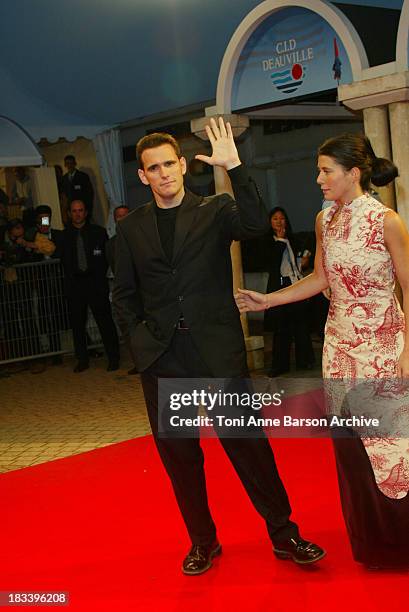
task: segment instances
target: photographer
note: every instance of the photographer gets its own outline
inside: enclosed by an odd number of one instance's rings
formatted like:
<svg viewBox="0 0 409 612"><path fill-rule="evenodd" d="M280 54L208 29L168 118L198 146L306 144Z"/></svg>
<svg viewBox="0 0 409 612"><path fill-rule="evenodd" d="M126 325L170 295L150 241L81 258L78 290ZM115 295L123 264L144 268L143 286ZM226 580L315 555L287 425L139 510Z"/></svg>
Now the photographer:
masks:
<svg viewBox="0 0 409 612"><path fill-rule="evenodd" d="M35 245L26 235L24 225L20 219L11 219L8 224L4 240L0 248L1 280L1 294L2 316L4 321L5 337L5 347L6 357L12 359L38 354L40 349L38 333L33 314L32 281L30 274L31 268L19 265L32 262L34 253Z"/></svg>

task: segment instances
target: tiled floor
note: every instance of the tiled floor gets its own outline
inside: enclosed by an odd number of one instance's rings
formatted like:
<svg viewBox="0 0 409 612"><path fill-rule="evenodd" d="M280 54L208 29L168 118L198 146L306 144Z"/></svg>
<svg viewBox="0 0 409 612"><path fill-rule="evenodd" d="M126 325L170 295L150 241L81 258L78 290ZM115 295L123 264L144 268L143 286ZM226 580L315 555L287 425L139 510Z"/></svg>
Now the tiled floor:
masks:
<svg viewBox="0 0 409 612"><path fill-rule="evenodd" d="M45 371L34 374L22 366L1 366L0 371L0 472L5 472L75 454L148 434L151 430L146 416L140 377L126 374L131 365L127 363L117 372L106 372L104 358L93 359L89 370L76 375L72 372L74 360L65 356L63 365L47 367ZM298 372L296 380L292 378L291 385L292 393L300 393L320 385L320 367L313 371ZM259 371L254 375L259 376L264 373Z"/></svg>
<svg viewBox="0 0 409 612"><path fill-rule="evenodd" d="M82 452L147 434L150 430L145 411L139 376L129 376L126 368L113 372L106 372L104 358L92 360L90 369L79 374L72 373L74 361L66 357L62 366L49 366L43 373L33 374L26 370L15 373L12 368L1 370L0 387L1 406L0 417L0 473Z"/></svg>

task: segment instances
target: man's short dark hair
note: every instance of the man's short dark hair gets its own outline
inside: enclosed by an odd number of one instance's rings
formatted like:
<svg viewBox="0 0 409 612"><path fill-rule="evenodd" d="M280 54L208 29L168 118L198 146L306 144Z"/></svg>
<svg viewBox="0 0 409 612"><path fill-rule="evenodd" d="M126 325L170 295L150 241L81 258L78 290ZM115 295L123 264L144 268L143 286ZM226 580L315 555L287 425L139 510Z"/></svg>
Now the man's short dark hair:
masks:
<svg viewBox="0 0 409 612"><path fill-rule="evenodd" d="M48 215L51 219L52 214L52 210L50 206L46 205L40 205L35 208L35 215L36 217L40 215Z"/></svg>
<svg viewBox="0 0 409 612"><path fill-rule="evenodd" d="M140 168L143 169L142 158L142 153L146 150L151 148L155 148L165 144L169 144L174 150L178 158L182 157L180 147L178 143L174 137L167 133L160 132L156 132L147 135L141 138L138 142L136 146L139 163Z"/></svg>
<svg viewBox="0 0 409 612"><path fill-rule="evenodd" d="M72 162L76 163L76 159L74 155L70 154L69 154L64 157L64 162L67 161L74 161Z"/></svg>

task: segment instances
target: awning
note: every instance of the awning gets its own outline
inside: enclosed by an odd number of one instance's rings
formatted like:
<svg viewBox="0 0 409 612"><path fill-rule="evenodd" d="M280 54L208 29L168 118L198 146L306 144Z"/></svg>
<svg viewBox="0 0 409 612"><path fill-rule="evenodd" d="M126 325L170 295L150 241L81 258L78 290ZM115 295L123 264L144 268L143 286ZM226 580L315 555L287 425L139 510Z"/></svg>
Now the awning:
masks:
<svg viewBox="0 0 409 612"><path fill-rule="evenodd" d="M0 167L21 166L40 166L44 163L42 156L31 136L19 125L12 120L4 116L0 116Z"/></svg>

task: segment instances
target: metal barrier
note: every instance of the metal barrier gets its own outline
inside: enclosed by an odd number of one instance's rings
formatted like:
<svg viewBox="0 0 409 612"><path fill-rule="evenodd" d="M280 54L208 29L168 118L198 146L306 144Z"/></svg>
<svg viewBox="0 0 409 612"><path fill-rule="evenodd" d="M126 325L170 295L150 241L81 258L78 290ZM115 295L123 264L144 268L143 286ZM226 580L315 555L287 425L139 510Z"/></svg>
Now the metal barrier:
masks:
<svg viewBox="0 0 409 612"><path fill-rule="evenodd" d="M61 263L56 258L37 262L21 264L10 267L0 266L0 364L42 357L74 353L71 329L69 321L67 301L64 295L64 275ZM87 328L88 348L96 348L102 346L99 331L91 312L89 310Z"/></svg>

